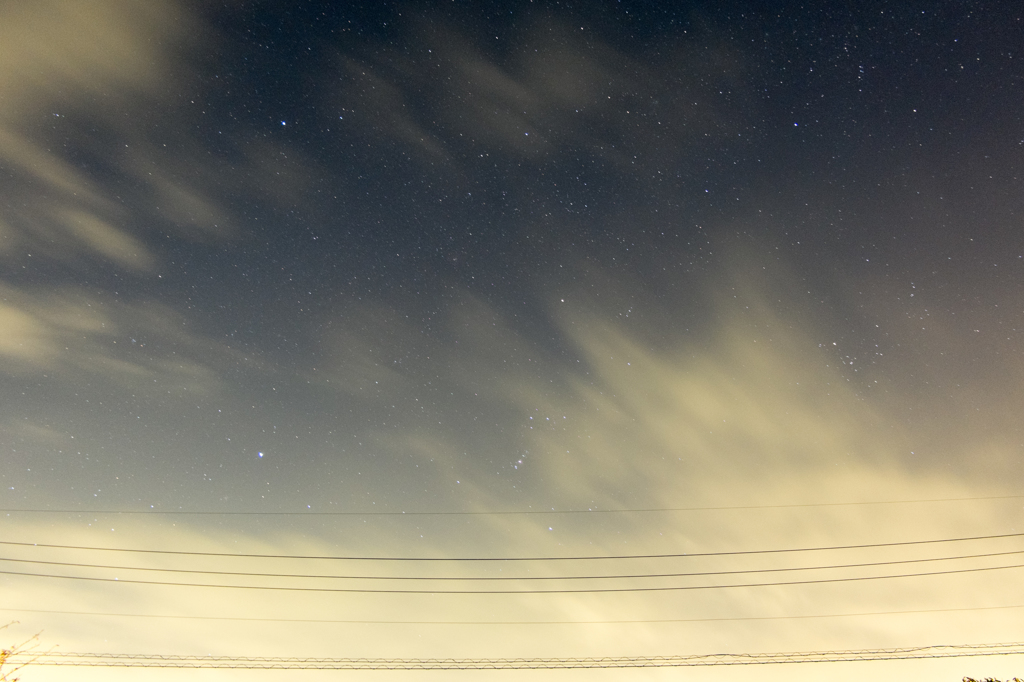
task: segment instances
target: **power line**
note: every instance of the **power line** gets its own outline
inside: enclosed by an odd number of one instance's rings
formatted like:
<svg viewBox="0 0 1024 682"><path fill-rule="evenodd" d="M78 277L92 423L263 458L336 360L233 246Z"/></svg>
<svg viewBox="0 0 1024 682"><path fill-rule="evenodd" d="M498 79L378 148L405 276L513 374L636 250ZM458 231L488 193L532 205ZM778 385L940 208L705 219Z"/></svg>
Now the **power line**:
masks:
<svg viewBox="0 0 1024 682"><path fill-rule="evenodd" d="M998 644L946 645L901 648L777 653L739 653L649 656L554 658L427 658L419 659L389 658L310 658L288 657L202 656L159 654L138 654L51 652L35 654L34 665L85 667L129 667L195 669L199 668L297 670L428 670L635 668L842 662L908 659L930 659L1024 654L1024 643L1002 643ZM17 664L21 657L14 655L9 662Z"/></svg>
<svg viewBox="0 0 1024 682"><path fill-rule="evenodd" d="M619 588L594 588L539 590L448 590L402 589L339 588L191 583L146 580L46 574L0 570L0 574L45 578L160 586L214 588L227 589L322 593L409 594L454 595L566 594L587 593L633 593L783 586L820 584L972 573L986 571L1024 568L1024 563L1005 566L982 567L913 573L788 581L715 585L639 587Z"/></svg>
<svg viewBox="0 0 1024 682"><path fill-rule="evenodd" d="M408 581L553 581L643 579L722 576L729 575L858 568L995 557L1018 554L1024 554L1024 549L1001 552L859 563L717 571L631 574L549 576L395 576L279 573L204 570L96 564L9 558L0 557L0 562L22 563L77 568L88 568L182 574L192 574L245 577L306 579Z"/></svg>
<svg viewBox="0 0 1024 682"><path fill-rule="evenodd" d="M645 559L752 555L892 547L1024 537L1024 533L986 535L939 539L846 545L716 552L631 555L608 555L561 557L557 556L549 557L385 557L342 555L285 555L189 551L99 547L8 541L0 541L0 545L93 551L121 552L183 556L198 556L273 559L326 560L436 562L441 561L460 562L567 561Z"/></svg>
<svg viewBox="0 0 1024 682"><path fill-rule="evenodd" d="M655 624L717 622L812 619L896 615L917 615L922 614L1000 610L1024 608L1022 604L998 606L846 613L832 614L808 614L781 616L764 616L664 619L564 621L435 621L353 620L323 619L239 617L93 612L11 608L0 608L0 612L31 613L104 617L112 617L247 622L336 624L423 625L443 625L466 626L565 625Z"/></svg>
<svg viewBox="0 0 1024 682"><path fill-rule="evenodd" d="M474 511L269 511L216 511L202 510L196 511L174 510L85 510L63 509L0 509L0 513L111 515L182 515L205 516L421 516L475 516L520 515L583 514L655 513L802 508L905 504L1021 499L1024 495L1005 495L1000 496L966 497L898 500L756 505L618 509L522 510Z"/></svg>

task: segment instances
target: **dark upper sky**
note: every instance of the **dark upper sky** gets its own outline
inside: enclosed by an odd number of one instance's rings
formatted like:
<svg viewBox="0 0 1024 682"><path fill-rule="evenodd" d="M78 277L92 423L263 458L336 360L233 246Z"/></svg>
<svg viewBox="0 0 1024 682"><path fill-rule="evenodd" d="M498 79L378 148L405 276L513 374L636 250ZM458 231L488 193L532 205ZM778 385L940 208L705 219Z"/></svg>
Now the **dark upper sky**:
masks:
<svg viewBox="0 0 1024 682"><path fill-rule="evenodd" d="M621 509L927 499L1015 495L1021 484L1024 323L1024 119L1024 10L1015 2L785 3L199 3L59 2L7 2L0 17L0 507L75 511L65 516L11 515L5 534L28 541L85 538L102 511L315 512ZM312 542L392 553L554 553L620 545L622 536L658 553L665 542L798 544L877 536L877 522L858 515L810 519L609 517L551 540L548 520L504 518L463 531L435 516L417 526L335 526L323 516L302 531ZM961 508L917 510L889 529L899 537L1008 532L1021 511L981 502L970 526ZM299 531L276 517L189 517L187 538L234 532L264 541ZM156 533L140 519L129 539Z"/></svg>

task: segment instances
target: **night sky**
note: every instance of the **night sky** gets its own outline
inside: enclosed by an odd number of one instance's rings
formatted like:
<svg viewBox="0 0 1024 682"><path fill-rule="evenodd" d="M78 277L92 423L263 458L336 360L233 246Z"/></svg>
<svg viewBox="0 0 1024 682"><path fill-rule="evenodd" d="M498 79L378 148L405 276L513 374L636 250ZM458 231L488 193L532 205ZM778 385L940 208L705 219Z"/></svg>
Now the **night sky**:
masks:
<svg viewBox="0 0 1024 682"><path fill-rule="evenodd" d="M816 651L1024 641L1024 34L1024 8L1018 2L518 2L348 3L11 0L0 5L0 619L3 646L41 631L41 650L100 653L421 658L551 658ZM1022 656L911 661L590 671L355 673L353 679L552 679L705 680L1013 677L1024 669ZM291 674L34 666L22 671L28 680L282 679Z"/></svg>

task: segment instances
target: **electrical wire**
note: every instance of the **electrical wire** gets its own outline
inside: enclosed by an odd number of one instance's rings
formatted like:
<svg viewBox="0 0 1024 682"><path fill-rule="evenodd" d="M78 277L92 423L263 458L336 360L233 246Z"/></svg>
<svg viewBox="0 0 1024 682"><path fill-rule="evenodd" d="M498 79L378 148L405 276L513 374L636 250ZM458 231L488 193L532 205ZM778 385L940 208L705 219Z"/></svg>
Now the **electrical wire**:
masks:
<svg viewBox="0 0 1024 682"><path fill-rule="evenodd" d="M844 502L694 507L616 509L524 510L472 511L467 512L449 511L248 511L234 512L230 511L142 510L83 510L61 509L0 509L0 513L111 515L182 515L205 516L420 516L485 516L508 515L589 514L640 513L657 513L802 508L879 505L1022 499L1024 495L941 498L906 500L864 501Z"/></svg>
<svg viewBox="0 0 1024 682"><path fill-rule="evenodd" d="M303 579L410 581L552 581L646 579L719 576L730 575L859 568L912 564L929 562L984 558L1020 554L1024 554L1024 549L1000 552L965 555L817 566L784 567L737 570L693 572L599 575L543 576L395 576L278 573L182 569L158 567L140 567L10 558L0 557L0 562L22 563L66 567L183 574L191 574L245 577Z"/></svg>
<svg viewBox="0 0 1024 682"><path fill-rule="evenodd" d="M60 575L0 570L0 574L44 578L158 586L192 587L269 591L324 593L402 594L463 595L561 594L592 593L632 593L785 586L835 583L973 573L987 571L1024 568L1024 563L1004 566L983 567L875 576L864 576L755 583L744 583L720 585L700 585L612 588L595 588L536 590L439 590L415 589L331 588L288 586L185 583L131 579Z"/></svg>
<svg viewBox="0 0 1024 682"><path fill-rule="evenodd" d="M116 667L304 670L322 669L397 670L443 669L448 670L634 668L841 662L906 659L927 659L1024 654L1024 643L1000 643L994 644L947 645L879 649L773 653L733 653L655 656L515 658L414 658L318 658L254 656L204 656L160 654L79 653L53 651L32 655L33 665L85 667ZM17 663L24 654L15 654L9 662Z"/></svg>
<svg viewBox="0 0 1024 682"><path fill-rule="evenodd" d="M909 546L930 544L1024 537L1024 532L939 539L829 546L716 552L622 555L606 555L563 557L558 556L546 557L389 557L342 555L285 555L189 551L100 547L9 541L0 541L0 545L93 551L138 553L145 554L273 559L329 560L423 562L502 562L614 560L753 555Z"/></svg>
<svg viewBox="0 0 1024 682"><path fill-rule="evenodd" d="M793 620L854 617L869 617L893 615L913 615L939 613L986 611L1024 608L1024 604L1014 605L872 612L862 612L831 614L808 614L781 616L759 616L700 618L568 621L437 621L353 620L294 618L270 618L125 613L91 612L0 607L0 612L29 613L79 616L221 621L244 622L295 623L379 625L450 625L457 626L580 625L657 624L750 621L777 620Z"/></svg>

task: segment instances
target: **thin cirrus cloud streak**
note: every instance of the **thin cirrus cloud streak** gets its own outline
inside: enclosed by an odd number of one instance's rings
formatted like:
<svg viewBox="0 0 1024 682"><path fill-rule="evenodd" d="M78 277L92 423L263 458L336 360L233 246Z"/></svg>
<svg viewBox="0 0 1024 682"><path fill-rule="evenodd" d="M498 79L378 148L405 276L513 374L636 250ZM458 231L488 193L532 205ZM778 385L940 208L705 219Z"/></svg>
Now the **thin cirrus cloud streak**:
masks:
<svg viewBox="0 0 1024 682"><path fill-rule="evenodd" d="M391 144L398 143L432 175L435 162L455 169L457 179L488 168L496 158L517 160L526 172L556 153L578 154L608 164L627 177L640 177L645 169L663 166L685 149L734 135L741 121L752 115L743 78L757 66L728 44L707 38L652 54L645 61L623 53L596 36L555 17L541 16L528 20L512 39L519 47L501 64L485 48L480 34L469 36L443 19L414 21L405 32L409 50L373 49L367 57L344 55L337 58L344 80L335 97L336 107ZM529 173L506 179L510 188L529 184Z"/></svg>
<svg viewBox="0 0 1024 682"><path fill-rule="evenodd" d="M196 16L172 3L143 8L112 0L82 7L53 3L13 3L6 6L3 30L4 75L0 79L0 157L16 171L11 188L22 200L0 214L0 257L15 259L27 251L40 261L72 266L75 272L102 270L109 265L137 275L154 275L166 265L152 245L174 237L194 243L219 243L237 237L238 227L226 205L226 196L282 195L311 183L316 164L304 162L300 153L275 144L253 145L245 149L228 142L227 154L211 155L203 137L238 131L210 131L204 110L182 92L183 74L203 60L198 56L218 40ZM281 174L281 159L292 159L290 172ZM232 184L232 177L247 177L247 184Z"/></svg>
<svg viewBox="0 0 1024 682"><path fill-rule="evenodd" d="M4 322L0 338L0 354L5 358L5 371L17 375L40 371L54 372L69 384L91 381L117 388L201 396L216 392L222 387L218 374L227 365L245 361L245 357L224 344L206 339L192 332L180 315L165 306L147 302L139 304L125 303L108 297L92 296L76 289L27 291L23 288L3 290L4 305L0 306L0 318Z"/></svg>
<svg viewBox="0 0 1024 682"><path fill-rule="evenodd" d="M166 57L158 46L166 39L172 39L181 23L169 7L126 10L127 6L113 1L82 6L70 6L57 3L11 3L4 8L3 48L4 76L0 78L0 157L17 170L18 191L23 200L15 212L4 217L4 252L9 253L16 243L23 249L37 248L37 257L47 256L66 261L84 257L110 259L120 266L145 271L152 266L152 255L122 226L125 216L112 198L51 146L63 135L89 125L122 127L137 99L158 100L160 88L167 84Z"/></svg>

